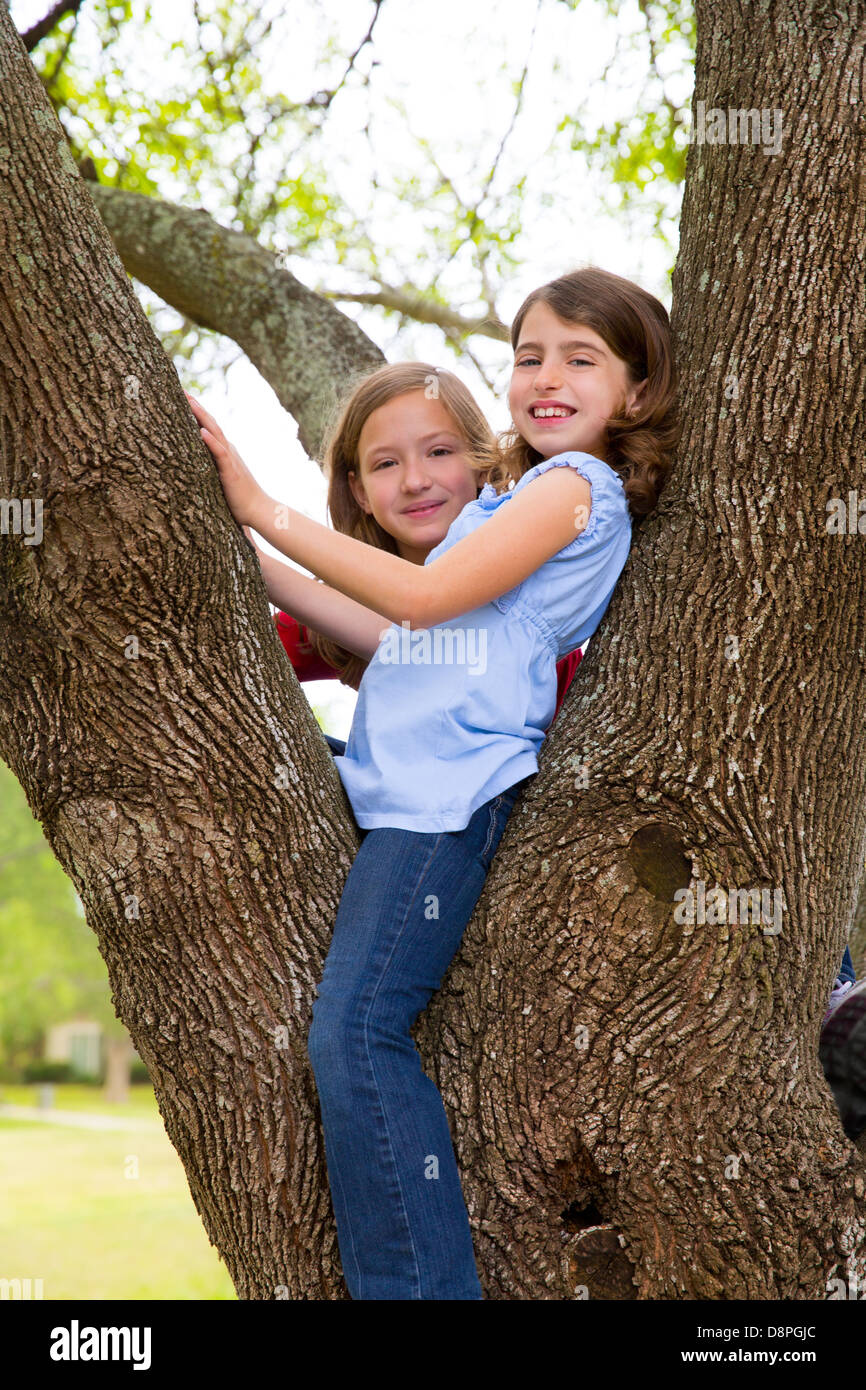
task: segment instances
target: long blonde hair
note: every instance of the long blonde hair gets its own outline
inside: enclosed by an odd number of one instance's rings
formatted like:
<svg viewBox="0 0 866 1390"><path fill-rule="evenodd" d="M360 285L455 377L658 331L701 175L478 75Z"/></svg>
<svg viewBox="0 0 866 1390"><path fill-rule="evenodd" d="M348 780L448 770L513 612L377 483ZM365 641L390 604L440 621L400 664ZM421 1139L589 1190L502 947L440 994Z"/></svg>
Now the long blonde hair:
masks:
<svg viewBox="0 0 866 1390"><path fill-rule="evenodd" d="M374 411L403 394L423 389L428 399L439 399L465 441L468 460L479 476L479 487L490 469L496 469L498 454L494 434L471 392L456 375L423 362L409 362L383 366L350 386L328 433L322 463L328 483L328 508L334 529L394 554L399 553L395 538L358 504L349 484L349 471L359 475L358 445L363 426ZM334 668L343 683L356 689L368 663L321 634L310 629L310 643L322 659Z"/></svg>

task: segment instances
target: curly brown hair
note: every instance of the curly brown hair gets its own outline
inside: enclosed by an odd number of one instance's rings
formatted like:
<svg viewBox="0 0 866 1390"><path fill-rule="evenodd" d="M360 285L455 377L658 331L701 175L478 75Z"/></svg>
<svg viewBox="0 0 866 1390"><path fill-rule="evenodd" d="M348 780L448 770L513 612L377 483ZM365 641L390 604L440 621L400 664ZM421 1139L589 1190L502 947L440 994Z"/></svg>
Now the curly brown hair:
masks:
<svg viewBox="0 0 866 1390"><path fill-rule="evenodd" d="M516 349L525 317L532 305L543 301L564 323L585 325L597 333L626 366L630 385L647 382L633 414L616 416L607 424L610 464L622 478L631 516L636 520L648 515L655 507L672 465L672 455L680 434L676 403L677 374L668 313L659 300L631 281L595 266L570 272L529 293L518 311L511 328L512 347ZM499 438L500 461L489 470L488 479L500 491L543 459L513 427Z"/></svg>
<svg viewBox="0 0 866 1390"><path fill-rule="evenodd" d="M495 437L484 415L468 388L456 375L425 362L409 362L383 366L352 384L338 408L326 438L322 465L328 482L327 508L335 529L393 554L399 554L395 539L359 506L349 484L349 472L359 473L358 446L363 427L372 412L399 396L420 390L443 403L465 443L470 465L479 472L479 488L489 467L499 461ZM308 629L311 644L323 660L336 669L340 681L357 689L368 662L317 632Z"/></svg>

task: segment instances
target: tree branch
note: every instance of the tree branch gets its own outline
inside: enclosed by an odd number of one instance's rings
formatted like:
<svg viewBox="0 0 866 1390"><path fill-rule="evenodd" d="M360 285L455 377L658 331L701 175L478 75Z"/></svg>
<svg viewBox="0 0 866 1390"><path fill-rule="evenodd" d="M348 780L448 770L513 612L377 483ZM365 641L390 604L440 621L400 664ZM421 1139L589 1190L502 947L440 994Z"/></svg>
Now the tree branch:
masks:
<svg viewBox="0 0 866 1390"><path fill-rule="evenodd" d="M411 290L382 285L376 291L352 292L320 291L324 297L338 301L374 305L394 310L420 322L434 325L443 329L465 334L478 334L501 341L509 341L508 328L499 318L491 315L478 318L463 315L456 311L428 300Z"/></svg>
<svg viewBox="0 0 866 1390"><path fill-rule="evenodd" d="M176 310L200 326L224 334L237 342L274 390L283 407L297 420L300 441L312 458L320 454L324 430L335 405L335 381L342 384L383 364L385 356L351 319L280 266L274 253L246 234L221 226L204 209L189 209L101 184L87 184L128 273L146 284ZM286 351L286 344L303 345L303 353Z"/></svg>
<svg viewBox="0 0 866 1390"><path fill-rule="evenodd" d="M39 21L21 34L21 38L28 53L32 52L42 39L48 35L63 16L69 13L77 13L83 0L59 0L49 12Z"/></svg>
<svg viewBox="0 0 866 1390"><path fill-rule="evenodd" d="M380 11L383 0L373 0L374 12L367 32L349 58L347 67L337 86L331 90L324 90L315 94L309 101L309 106L318 106L324 109L328 109L336 96L343 87L354 68L356 60L365 46L372 41L372 36Z"/></svg>

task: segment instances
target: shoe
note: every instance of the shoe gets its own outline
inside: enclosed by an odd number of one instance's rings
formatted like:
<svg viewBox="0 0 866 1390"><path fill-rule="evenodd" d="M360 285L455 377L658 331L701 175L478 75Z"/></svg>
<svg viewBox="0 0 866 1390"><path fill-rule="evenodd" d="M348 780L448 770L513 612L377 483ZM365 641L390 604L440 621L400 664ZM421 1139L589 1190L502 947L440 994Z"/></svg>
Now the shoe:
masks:
<svg viewBox="0 0 866 1390"><path fill-rule="evenodd" d="M819 1043L819 1059L838 1106L844 1130L848 1138L856 1141L866 1130L866 976L846 989L834 990L837 999L832 999L823 1023Z"/></svg>
<svg viewBox="0 0 866 1390"><path fill-rule="evenodd" d="M830 996L828 1005L822 1025L822 1028L845 996L852 988L856 981L846 980L839 976L837 976L835 984Z"/></svg>

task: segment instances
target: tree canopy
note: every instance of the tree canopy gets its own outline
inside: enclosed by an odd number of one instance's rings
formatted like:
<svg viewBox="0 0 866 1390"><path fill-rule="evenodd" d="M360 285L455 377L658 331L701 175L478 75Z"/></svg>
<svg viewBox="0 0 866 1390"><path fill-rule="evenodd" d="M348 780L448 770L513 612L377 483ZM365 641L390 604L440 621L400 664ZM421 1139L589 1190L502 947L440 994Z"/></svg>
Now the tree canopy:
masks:
<svg viewBox="0 0 866 1390"><path fill-rule="evenodd" d="M302 281L356 316L389 354L413 355L411 325L434 322L449 350L472 362L487 385L501 387L503 356L485 347L486 334L501 335L528 260L537 277L541 245L553 272L584 257L587 221L626 224L637 245L643 242L654 281L672 268L685 156L695 34L691 6L681 0L644 0L627 14L611 0L541 0L511 4L493 28L448 4L428 13L378 0L348 8L331 0L289 9L277 1L192 0L169 10L137 0L90 0L65 12L30 52L81 167L100 184L190 208L203 208L222 225L250 235ZM235 358L237 349L140 287L141 296L169 354L206 378ZM442 81L421 94L426 46ZM581 167L581 201L562 194ZM581 50L591 38L594 65L581 69Z"/></svg>

